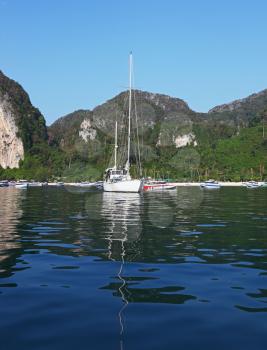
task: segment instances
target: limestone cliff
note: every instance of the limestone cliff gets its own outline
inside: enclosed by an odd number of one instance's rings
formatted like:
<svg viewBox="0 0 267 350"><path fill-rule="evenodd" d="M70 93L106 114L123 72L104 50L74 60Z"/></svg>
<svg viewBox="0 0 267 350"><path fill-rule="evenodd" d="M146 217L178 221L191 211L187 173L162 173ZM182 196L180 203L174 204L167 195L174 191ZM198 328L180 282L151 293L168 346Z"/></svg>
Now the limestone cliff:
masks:
<svg viewBox="0 0 267 350"><path fill-rule="evenodd" d="M18 168L20 160L24 160L24 149L23 145L22 140L18 135L18 127L16 126L15 117L10 104L7 100L0 97L0 166L5 169L8 168Z"/></svg>
<svg viewBox="0 0 267 350"><path fill-rule="evenodd" d="M33 107L31 103L28 95L20 85L7 77L0 71L0 166L5 169L8 168L18 168L20 160L23 160L26 152L30 151L33 146L41 142L46 141L47 137L47 133L45 121L39 110Z"/></svg>

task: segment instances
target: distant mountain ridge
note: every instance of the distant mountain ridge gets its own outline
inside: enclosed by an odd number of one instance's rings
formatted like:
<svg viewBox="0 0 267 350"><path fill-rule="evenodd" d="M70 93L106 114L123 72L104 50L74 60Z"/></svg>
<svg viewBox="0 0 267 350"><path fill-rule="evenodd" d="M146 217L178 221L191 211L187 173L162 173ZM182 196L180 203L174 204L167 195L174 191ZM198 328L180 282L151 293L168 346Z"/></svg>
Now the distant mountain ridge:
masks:
<svg viewBox="0 0 267 350"><path fill-rule="evenodd" d="M267 108L267 89L253 94L245 98L236 100L231 102L227 104L220 105L213 108L208 112L209 119L217 120L226 122L233 125L234 124L240 128L249 126L252 120L256 118L260 118L265 112Z"/></svg>
<svg viewBox="0 0 267 350"><path fill-rule="evenodd" d="M256 108L259 110L266 108L267 104L267 89L265 89L257 93L254 93L244 98L235 100L229 103L224 104L216 106L209 110L208 113L232 112L238 110L242 109L255 110Z"/></svg>
<svg viewBox="0 0 267 350"><path fill-rule="evenodd" d="M175 119L177 116L177 121L184 116L192 118L192 120L212 120L210 119L232 122L236 123L237 118L247 123L249 119L253 119L258 114L264 111L267 107L267 89L253 94L245 98L240 99L211 108L207 113L201 113L193 111L186 102L181 99L162 94L152 93L145 91L135 90L135 93L139 99L139 103L143 104L146 103L162 109L164 116L163 118L170 119ZM116 107L114 104L121 108L121 101L127 93L127 91L121 93L113 98L94 108L92 111L88 110L84 110L83 112L95 120L97 125L97 118L102 115L103 119L107 119L105 113L107 108L109 119L112 119L114 110L111 106ZM51 125L51 130L60 123L63 124L69 119L74 119L78 120L81 116L80 111L78 110L60 118ZM148 116L142 113L143 122L155 121L156 117L151 116L151 110L148 110ZM101 128L102 127L101 123L98 124ZM144 110L140 112L147 112Z"/></svg>
<svg viewBox="0 0 267 350"><path fill-rule="evenodd" d="M215 177L222 173L237 177L241 171L246 177L261 168L261 177L267 167L265 152L267 143L264 138L263 121L267 114L267 89L248 97L212 108L208 113L199 113L192 110L184 100L166 95L137 90L132 91L134 97L132 123L133 132L137 134L135 110L138 116L138 120L141 156L145 169L165 169L175 176L186 174L195 172L200 176L212 171ZM91 110L78 110L60 118L47 128L44 119L39 110L33 107L27 94L20 85L0 72L0 178L2 173L1 168L17 168L23 163L22 170L17 176L30 176L35 168L35 178L46 178L54 174L69 178L74 170L75 175L72 179L80 179L99 178L110 160L114 146L115 120L119 121L119 132L125 135L125 124L120 123L122 119L127 122L128 108L128 91L123 92ZM134 165L137 145L133 139L132 145L131 160ZM241 152L243 161L238 163L238 156ZM251 141L246 144L244 137ZM226 156L224 149L228 149Z"/></svg>
<svg viewBox="0 0 267 350"><path fill-rule="evenodd" d="M265 110L267 107L267 89L258 93L251 95L246 98L234 101L230 103L217 106L213 108L207 113L198 113L192 110L184 100L166 95L137 90L132 91L136 98L140 126L145 132L150 130L154 136L154 141L155 145L163 145L179 144L179 139L176 143L177 138L185 135L185 139L197 141L193 128L196 125L206 128L215 124L224 124L228 129L228 137L230 127L233 134L242 127L247 127L250 121ZM84 120L90 120L90 124L86 124L88 128L88 132L93 129L109 135L113 132L116 118L123 113L127 114L127 91L125 91L91 110L77 111L59 119L53 123L49 129L50 137L60 143L68 138L70 132L72 135L72 142L77 138L81 137L81 126ZM154 131L157 126L158 132Z"/></svg>

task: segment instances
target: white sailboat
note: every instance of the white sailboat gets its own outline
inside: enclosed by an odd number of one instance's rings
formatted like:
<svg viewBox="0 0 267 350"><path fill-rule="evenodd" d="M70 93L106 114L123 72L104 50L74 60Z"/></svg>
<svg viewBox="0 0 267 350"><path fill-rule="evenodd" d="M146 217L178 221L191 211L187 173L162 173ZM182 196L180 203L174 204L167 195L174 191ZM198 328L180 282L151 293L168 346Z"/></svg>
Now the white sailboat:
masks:
<svg viewBox="0 0 267 350"><path fill-rule="evenodd" d="M118 146L117 133L117 121L115 128L115 134L114 167L106 169L105 174L103 185L104 191L109 192L138 192L142 191L143 187L143 181L140 179L132 179L130 173L130 157L131 135L131 121L132 99L132 53L130 53L129 66L129 99L128 122L128 138L127 159L126 163L123 169L119 169L117 166L117 152Z"/></svg>

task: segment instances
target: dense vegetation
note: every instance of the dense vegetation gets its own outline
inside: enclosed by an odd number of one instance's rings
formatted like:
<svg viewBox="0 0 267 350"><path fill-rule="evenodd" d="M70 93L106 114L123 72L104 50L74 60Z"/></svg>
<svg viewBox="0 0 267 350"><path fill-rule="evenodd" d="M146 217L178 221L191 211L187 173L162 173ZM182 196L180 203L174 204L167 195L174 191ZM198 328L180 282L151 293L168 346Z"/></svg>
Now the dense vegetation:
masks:
<svg viewBox="0 0 267 350"><path fill-rule="evenodd" d="M220 180L239 181L253 179L261 180L267 178L267 138L263 133L263 129L262 120L253 126L241 129L238 135L230 135L233 133L227 127L220 131L221 137L212 129L215 135L207 137L208 130L203 129L199 126L195 126L196 132L198 136L199 144L197 147L189 146L177 149L173 146L156 147L153 138L147 140L146 144L141 144L141 152L143 176L150 176L158 178L169 178L184 181L194 181L206 179L211 177ZM107 164L112 155L113 145L113 141L111 138L102 149L98 157L92 158L90 150L90 146L82 150L78 148L72 154L72 162L69 163L69 153L61 153L65 158L65 162L61 169L60 175L64 180L73 181L79 181L100 179ZM137 176L137 168L133 165L132 174ZM132 157L132 162L135 163L135 156L133 152Z"/></svg>
<svg viewBox="0 0 267 350"><path fill-rule="evenodd" d="M132 166L131 170L134 176L138 175L139 170L136 163L136 149L140 147L142 166L142 176L149 176L159 178L168 178L185 181L201 180L209 178L236 181L267 178L267 129L265 133L267 114L267 90L246 99L217 107L206 114L194 113L184 101L167 96L138 91L133 92L138 97L137 110L141 122L139 126L140 146L134 139L131 156ZM16 123L24 146L25 158L20 164L20 169L0 169L0 179L28 179L44 181L50 180L81 181L101 179L105 169L111 161L114 144L114 125L119 115L127 115L126 93L122 93L92 111L80 110L58 120L47 130L44 118L38 110L31 105L28 95L19 84L7 78L0 71L0 96L7 98L12 102L12 107L17 117ZM175 137L186 134L193 134L197 144L192 143L184 147L175 147ZM87 129L81 137L81 125L84 120L88 121ZM126 136L125 129L119 131ZM134 134L136 130L133 123Z"/></svg>
<svg viewBox="0 0 267 350"><path fill-rule="evenodd" d="M253 179L258 180L267 179L267 136L263 136L263 129L261 124L252 127L241 129L239 135L235 135L230 137L218 138L217 140L207 139L202 139L197 147L189 146L178 149L174 147L165 147L156 150L156 158L150 162L143 162L145 175L155 177L176 179L186 181L193 181L202 180L210 178L227 181L241 181Z"/></svg>
<svg viewBox="0 0 267 350"><path fill-rule="evenodd" d="M222 138L212 142L203 142L197 147L189 146L177 149L173 146L159 147L153 147L150 145L143 146L141 149L143 157L142 167L143 171L143 176L150 176L160 178L169 178L186 181L193 180L200 180L212 177L216 179L223 180L239 181L251 179L256 179L258 180L267 178L267 136L263 137L262 124L251 127L242 129L238 135L227 138ZM67 181L81 181L101 179L104 170L112 153L113 143L107 144L101 155L93 159L84 152L77 151L72 153L72 161L70 162L70 154L50 145L43 143L31 148L27 154L19 169L0 169L0 178L17 179L25 178L38 180L42 181L60 179ZM137 175L137 170L134 165L132 168L133 175ZM131 161L135 162L134 155Z"/></svg>
<svg viewBox="0 0 267 350"><path fill-rule="evenodd" d="M2 169L0 166L0 179L6 179L13 180L24 179L33 180L46 181L50 179L56 179L61 177L65 167L65 155L59 150L55 148L51 147L46 143L39 143L26 152L24 160L20 162L20 168L8 169Z"/></svg>

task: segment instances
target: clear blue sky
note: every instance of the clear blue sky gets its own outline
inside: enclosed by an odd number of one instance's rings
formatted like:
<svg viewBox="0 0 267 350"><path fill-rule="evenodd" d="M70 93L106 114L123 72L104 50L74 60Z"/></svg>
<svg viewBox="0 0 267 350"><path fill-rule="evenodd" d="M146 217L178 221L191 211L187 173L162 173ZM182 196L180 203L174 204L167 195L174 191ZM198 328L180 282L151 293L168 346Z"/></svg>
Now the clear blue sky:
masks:
<svg viewBox="0 0 267 350"><path fill-rule="evenodd" d="M33 104L40 109L49 124L59 117L78 109L91 109L111 98L126 88L128 79L128 54L131 49L134 55L135 87L146 91L163 93L184 99L192 109L203 112L213 107L267 88L267 1L263 0L98 0L0 0L0 69L7 75L21 84L29 94Z"/></svg>

